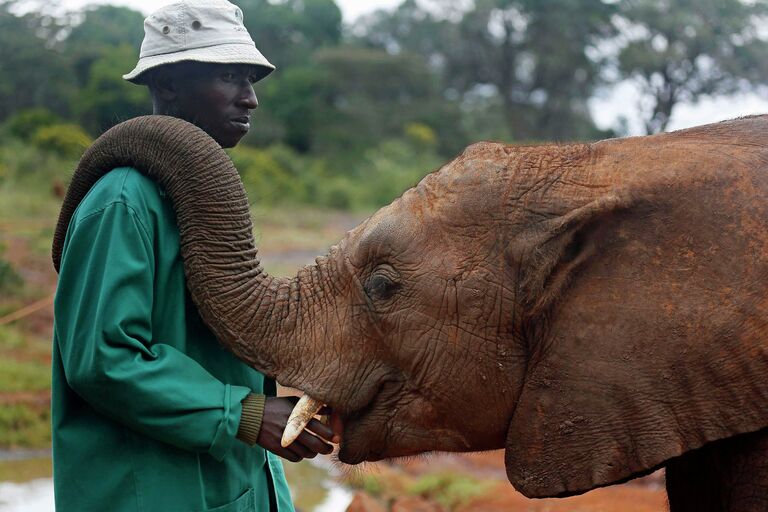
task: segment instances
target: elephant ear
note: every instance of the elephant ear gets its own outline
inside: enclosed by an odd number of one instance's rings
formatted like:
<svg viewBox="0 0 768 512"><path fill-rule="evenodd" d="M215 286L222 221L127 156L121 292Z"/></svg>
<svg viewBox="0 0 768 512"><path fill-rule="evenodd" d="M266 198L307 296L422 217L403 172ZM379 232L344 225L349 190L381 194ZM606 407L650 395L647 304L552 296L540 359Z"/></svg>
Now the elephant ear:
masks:
<svg viewBox="0 0 768 512"><path fill-rule="evenodd" d="M506 448L506 465L509 481L527 497L561 497L624 481L661 467L666 461L715 440L768 427L768 252L763 231L768 214L765 204L757 204L749 189L722 185L684 192L670 187L653 200L631 201L612 196L596 199L561 216L536 225L536 233L525 233L518 256L529 273L523 274L520 289L528 315L521 326L529 345L529 361L521 393L509 427Z"/></svg>

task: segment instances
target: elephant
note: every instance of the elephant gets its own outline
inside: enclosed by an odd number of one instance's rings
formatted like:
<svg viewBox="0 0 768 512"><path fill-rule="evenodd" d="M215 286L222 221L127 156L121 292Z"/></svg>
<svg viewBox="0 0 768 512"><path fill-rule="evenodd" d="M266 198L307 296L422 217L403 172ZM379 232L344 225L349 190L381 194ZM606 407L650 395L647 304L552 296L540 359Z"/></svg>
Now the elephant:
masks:
<svg viewBox="0 0 768 512"><path fill-rule="evenodd" d="M151 115L123 122L102 135L82 157L66 196L54 238L53 260L58 267L66 227L79 201L103 173L117 166L132 165L159 182L175 205L189 290L205 321L226 349L280 383L300 390L336 410L345 425L338 458L348 465L433 451L476 451L504 448L508 480L527 497L563 497L622 482L666 466L670 510L768 510L768 148L768 116L755 116L664 134L579 144L517 146L493 142L476 143L346 234L337 246L289 279L269 276L259 264L247 198L231 160L206 133L179 119Z"/></svg>

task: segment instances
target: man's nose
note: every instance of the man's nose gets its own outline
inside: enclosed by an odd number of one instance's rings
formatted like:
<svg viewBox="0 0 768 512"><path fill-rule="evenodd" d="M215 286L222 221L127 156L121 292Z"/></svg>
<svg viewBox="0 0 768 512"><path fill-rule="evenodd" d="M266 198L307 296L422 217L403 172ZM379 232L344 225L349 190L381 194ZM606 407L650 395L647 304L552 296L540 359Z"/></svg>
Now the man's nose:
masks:
<svg viewBox="0 0 768 512"><path fill-rule="evenodd" d="M253 86L248 82L243 91L239 102L241 106L245 107L249 109L254 109L258 106L258 102Z"/></svg>

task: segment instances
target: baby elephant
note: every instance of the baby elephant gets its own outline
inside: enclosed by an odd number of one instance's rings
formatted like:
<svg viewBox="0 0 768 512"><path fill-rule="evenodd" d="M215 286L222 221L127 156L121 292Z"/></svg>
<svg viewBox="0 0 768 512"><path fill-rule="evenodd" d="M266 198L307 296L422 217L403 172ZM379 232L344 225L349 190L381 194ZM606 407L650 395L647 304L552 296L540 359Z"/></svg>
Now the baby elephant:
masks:
<svg viewBox="0 0 768 512"><path fill-rule="evenodd" d="M128 121L107 132L84 156L68 193L57 232L56 261L71 212L99 174L117 166L132 165L158 181L171 197L177 214L189 287L201 314L220 341L242 359L287 386L298 388L340 414L344 427L339 459L350 464L429 451L474 451L505 447L508 480L528 497L565 497L626 480L666 466L671 511L768 511L768 116L757 116L661 135L570 145L515 146L492 143L477 143L347 234L338 246L290 279L270 278L258 265L247 198L228 156L199 129L175 118L149 117Z"/></svg>

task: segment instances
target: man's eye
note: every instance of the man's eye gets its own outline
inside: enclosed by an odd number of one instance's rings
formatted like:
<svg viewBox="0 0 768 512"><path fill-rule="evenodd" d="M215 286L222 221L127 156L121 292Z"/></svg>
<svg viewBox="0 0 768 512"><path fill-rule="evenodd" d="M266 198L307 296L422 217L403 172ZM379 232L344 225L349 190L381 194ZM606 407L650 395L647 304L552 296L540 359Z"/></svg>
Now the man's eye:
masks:
<svg viewBox="0 0 768 512"><path fill-rule="evenodd" d="M235 73L227 72L229 73L224 73L220 76L223 80L228 82L235 81L237 77Z"/></svg>
<svg viewBox="0 0 768 512"><path fill-rule="evenodd" d="M258 77L255 75L250 75L249 74L248 79L251 85L255 84L258 80Z"/></svg>

